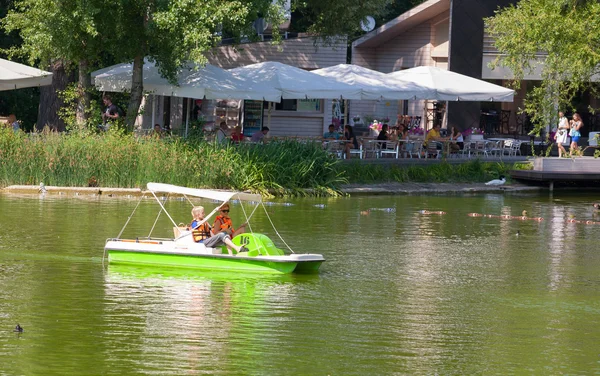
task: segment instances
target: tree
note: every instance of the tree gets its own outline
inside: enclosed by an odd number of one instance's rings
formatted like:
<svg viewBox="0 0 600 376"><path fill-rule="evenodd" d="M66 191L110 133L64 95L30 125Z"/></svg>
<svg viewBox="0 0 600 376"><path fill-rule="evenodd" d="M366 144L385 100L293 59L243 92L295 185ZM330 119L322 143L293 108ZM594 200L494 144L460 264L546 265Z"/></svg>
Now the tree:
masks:
<svg viewBox="0 0 600 376"><path fill-rule="evenodd" d="M128 107L128 125L132 126L141 104L143 93L142 71L145 58L155 62L164 77L175 83L177 70L189 61L202 64L207 61L205 53L219 43L223 29L238 39L248 35L255 35L252 26L253 21L261 17L274 26L281 24L284 16L284 0L60 0L16 0L15 5L3 22L8 31L18 30L24 42L19 50L29 56L31 60L41 60L46 64L58 60L68 63L77 62L79 66L79 84L82 90L81 98L89 84L89 69L102 55L109 55L118 61L133 61L131 95ZM345 33L350 29L359 27L359 21L367 15L376 13L391 1L387 0L343 0L337 1L299 0L293 2L291 6L312 9L311 30L323 39ZM275 27L275 41L280 38ZM82 106L89 102L84 97ZM82 108L82 121L85 116Z"/></svg>
<svg viewBox="0 0 600 376"><path fill-rule="evenodd" d="M524 110L530 116L535 127L533 132L538 135L547 125L554 124L558 108L570 108L573 97L584 90L597 91L591 77L600 72L600 53L598 49L600 45L600 4L595 0L521 0L517 4L498 10L493 17L486 19L486 25L500 54L492 66L503 66L509 68L514 74L513 86L517 88L525 75L539 69L541 73L542 82L527 94L524 104Z"/></svg>
<svg viewBox="0 0 600 376"><path fill-rule="evenodd" d="M78 64L78 92L77 119L79 123L83 124L87 118L86 109L90 102L90 93L91 81L90 74L91 64L97 61L102 51L103 39L98 30L105 18L101 16L105 2L101 0L21 0L16 2L2 22L7 32L18 31L22 39L22 45L12 47L12 53L26 55L32 65L39 61L42 66L50 66L54 74L60 76L56 83L58 86L53 88L43 102L52 103L52 107L63 102L56 96L56 89L64 90L70 81L69 76L74 64ZM38 126L45 126L44 122ZM40 120L44 121L44 115Z"/></svg>

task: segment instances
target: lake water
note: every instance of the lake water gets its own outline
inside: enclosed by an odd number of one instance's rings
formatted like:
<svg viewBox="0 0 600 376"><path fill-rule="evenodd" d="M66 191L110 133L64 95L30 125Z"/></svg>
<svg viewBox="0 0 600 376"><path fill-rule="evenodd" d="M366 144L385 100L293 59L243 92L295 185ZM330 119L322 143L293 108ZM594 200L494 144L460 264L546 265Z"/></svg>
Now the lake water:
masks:
<svg viewBox="0 0 600 376"><path fill-rule="evenodd" d="M116 236L139 201L135 199L79 197L68 198L0 195L0 375L115 375L136 374L159 375L223 375L240 374L263 375L503 374L600 374L600 225L566 223L569 217L600 221L591 209L592 196L556 194L540 195L409 196L287 200L291 204L266 206L281 235L296 252L323 253L327 260L318 275L289 275L277 276L109 266L102 262L105 238ZM148 235L157 217L158 207L154 201L143 200L122 236ZM531 217L544 217L542 222L468 217L469 212L518 215L526 209ZM168 200L167 207L177 222L190 221L190 203ZM268 234L281 246L265 215L257 212L253 221L254 230ZM163 214L158 218L153 235L169 236L173 227ZM232 205L234 223L241 223L241 207ZM418 210L443 210L447 215L420 215ZM26 330L19 334L12 331L18 322ZM216 205L206 201L205 206L211 210Z"/></svg>

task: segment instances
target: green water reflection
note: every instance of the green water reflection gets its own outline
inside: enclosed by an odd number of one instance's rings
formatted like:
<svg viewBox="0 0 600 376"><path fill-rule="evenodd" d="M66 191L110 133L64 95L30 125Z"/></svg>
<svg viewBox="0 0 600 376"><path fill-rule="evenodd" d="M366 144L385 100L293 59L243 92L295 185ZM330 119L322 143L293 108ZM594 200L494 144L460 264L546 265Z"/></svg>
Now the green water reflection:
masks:
<svg viewBox="0 0 600 376"><path fill-rule="evenodd" d="M294 200L266 206L280 233L296 252L323 253L327 259L319 275L267 275L202 272L102 265L104 239L117 235L138 201L125 199L83 197L73 198L0 196L0 374L15 375L235 374L278 375L455 374L600 374L600 292L599 226L567 223L569 217L599 220L591 209L592 197L562 194L551 197L543 195L416 196ZM150 200L141 203L123 236L147 235L156 219L155 236L170 236L171 226L164 214L157 218L157 206ZM467 217L468 212L517 215L523 210L545 221L516 221ZM166 205L177 221L189 221L189 203L169 200ZM277 239L265 216L257 213L252 226ZM446 211L447 215L420 216L421 209ZM241 206L232 206L234 222L241 222ZM18 322L26 329L21 335L11 331Z"/></svg>

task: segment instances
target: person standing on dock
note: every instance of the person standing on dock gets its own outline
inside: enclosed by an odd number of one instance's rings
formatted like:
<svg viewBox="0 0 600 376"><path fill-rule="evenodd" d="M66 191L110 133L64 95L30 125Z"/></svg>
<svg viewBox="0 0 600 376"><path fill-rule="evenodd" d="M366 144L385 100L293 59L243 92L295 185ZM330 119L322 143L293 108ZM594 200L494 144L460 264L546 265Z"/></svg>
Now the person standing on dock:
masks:
<svg viewBox="0 0 600 376"><path fill-rule="evenodd" d="M568 135L570 126L569 125L569 121L561 110L559 113L559 121L557 130L554 137L556 141L558 149L559 158L567 154L567 153L563 145L564 144L568 143Z"/></svg>
<svg viewBox="0 0 600 376"><path fill-rule="evenodd" d="M574 113L570 126L571 126L570 135L572 140L570 147L570 155L572 158L574 150L577 150L576 153L578 152L578 143L581 136L580 129L585 125L582 121L581 117L578 113Z"/></svg>

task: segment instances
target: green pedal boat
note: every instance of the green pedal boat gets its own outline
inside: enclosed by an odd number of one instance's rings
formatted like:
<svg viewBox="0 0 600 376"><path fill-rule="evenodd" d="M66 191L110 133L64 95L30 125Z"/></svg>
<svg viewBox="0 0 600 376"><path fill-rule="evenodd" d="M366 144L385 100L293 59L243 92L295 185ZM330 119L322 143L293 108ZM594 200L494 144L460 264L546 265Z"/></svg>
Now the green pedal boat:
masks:
<svg viewBox="0 0 600 376"><path fill-rule="evenodd" d="M109 263L192 268L207 270L227 270L268 273L316 273L325 259L321 254L307 254L287 253L276 247L272 240L264 234L250 232L237 235L232 240L235 245L244 245L248 251L229 255L225 246L213 248L207 247L201 242L195 242L191 231L178 226L166 209L158 195L164 194L188 197L192 197L208 199L220 203L236 200L257 204L252 213L263 203L260 195L241 192L210 190L189 188L159 183L148 183L147 187L174 226L174 238L170 239L148 237L131 239L111 238L106 241L105 248ZM204 220L208 220L218 210L218 205Z"/></svg>

